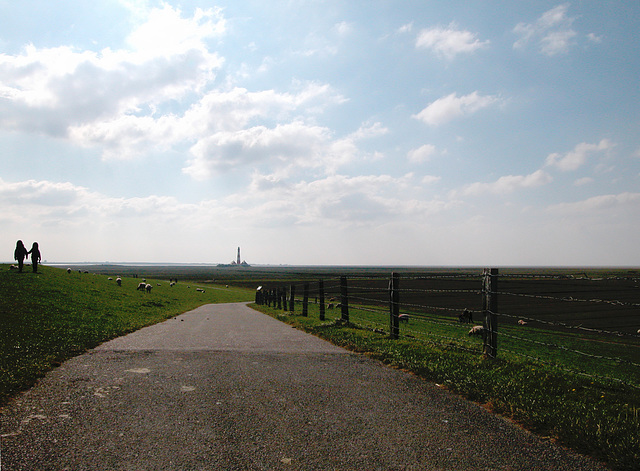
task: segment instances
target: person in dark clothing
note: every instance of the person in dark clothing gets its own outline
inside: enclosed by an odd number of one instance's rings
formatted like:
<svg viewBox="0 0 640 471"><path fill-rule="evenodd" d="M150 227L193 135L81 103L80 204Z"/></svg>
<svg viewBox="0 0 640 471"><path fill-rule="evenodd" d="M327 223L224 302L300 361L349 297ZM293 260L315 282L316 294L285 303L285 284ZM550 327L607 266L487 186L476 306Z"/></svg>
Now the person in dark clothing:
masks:
<svg viewBox="0 0 640 471"><path fill-rule="evenodd" d="M33 273L37 273L38 262L41 260L41 254L39 250L38 243L34 241L32 248L32 249L27 253L31 255L32 263Z"/></svg>
<svg viewBox="0 0 640 471"><path fill-rule="evenodd" d="M22 272L25 258L29 257L28 256L28 252L21 240L18 240L16 246L14 253L14 260L18 261L19 272Z"/></svg>

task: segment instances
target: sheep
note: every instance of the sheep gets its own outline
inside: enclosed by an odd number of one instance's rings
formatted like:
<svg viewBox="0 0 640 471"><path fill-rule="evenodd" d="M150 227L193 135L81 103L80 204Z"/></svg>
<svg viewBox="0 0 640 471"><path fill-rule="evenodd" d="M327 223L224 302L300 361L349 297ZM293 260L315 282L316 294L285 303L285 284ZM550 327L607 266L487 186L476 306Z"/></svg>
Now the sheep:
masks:
<svg viewBox="0 0 640 471"><path fill-rule="evenodd" d="M200 292L204 293L205 291L204 289L200 288L196 288L197 293L198 292Z"/></svg>
<svg viewBox="0 0 640 471"><path fill-rule="evenodd" d="M472 311L469 311L471 310L465 308L462 313L462 314L459 315L459 322L462 323L472 323L473 321Z"/></svg>
<svg viewBox="0 0 640 471"><path fill-rule="evenodd" d="M478 326L480 325L472 327L468 333L469 336L479 336L484 334L485 330L483 326Z"/></svg>
<svg viewBox="0 0 640 471"><path fill-rule="evenodd" d="M72 270L70 269L72 268L67 268L67 270L66 270L68 274L70 274Z"/></svg>
<svg viewBox="0 0 640 471"><path fill-rule="evenodd" d="M139 290L144 291L146 288L146 283L142 282L140 283L139 283L136 289L137 290Z"/></svg>
<svg viewBox="0 0 640 471"><path fill-rule="evenodd" d="M120 286L121 286L122 281L120 277L117 277L116 280L117 285Z"/></svg>
<svg viewBox="0 0 640 471"><path fill-rule="evenodd" d="M640 335L640 329L638 329L637 334Z"/></svg>
<svg viewBox="0 0 640 471"><path fill-rule="evenodd" d="M409 315L407 314L399 314L398 317L399 321L408 323L409 321Z"/></svg>
<svg viewBox="0 0 640 471"><path fill-rule="evenodd" d="M145 287L147 293L150 293L153 287L151 284L146 284Z"/></svg>
<svg viewBox="0 0 640 471"><path fill-rule="evenodd" d="M18 270L19 268L19 267L15 265L11 265L9 268L9 270Z"/></svg>
<svg viewBox="0 0 640 471"><path fill-rule="evenodd" d="M334 303L328 303L327 308L330 309L334 309Z"/></svg>
<svg viewBox="0 0 640 471"><path fill-rule="evenodd" d="M523 320L518 320L518 325L525 326L523 325L527 325L527 322Z"/></svg>
<svg viewBox="0 0 640 471"><path fill-rule="evenodd" d="M175 286L175 282L170 282L170 287L171 287Z"/></svg>
<svg viewBox="0 0 640 471"><path fill-rule="evenodd" d="M108 281L112 281L113 279L114 278L110 277L109 276Z"/></svg>

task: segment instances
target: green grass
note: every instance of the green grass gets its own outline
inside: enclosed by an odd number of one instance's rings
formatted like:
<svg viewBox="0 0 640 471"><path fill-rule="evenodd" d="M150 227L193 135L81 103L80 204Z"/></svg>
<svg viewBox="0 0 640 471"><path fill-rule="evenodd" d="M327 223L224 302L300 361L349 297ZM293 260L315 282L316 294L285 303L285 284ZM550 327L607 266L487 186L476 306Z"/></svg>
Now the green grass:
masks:
<svg viewBox="0 0 640 471"><path fill-rule="evenodd" d="M62 361L96 346L103 342L169 318L208 303L251 301L254 294L252 290L212 285L198 285L191 282L180 282L172 288L167 280L146 279L154 287L150 293L135 290L142 278L122 277L122 286L117 286L114 275L110 281L108 276L74 271L69 274L65 270L44 266L39 267L40 272L34 275L28 266L22 274L10 269L8 265L0 265L0 406L15 392L30 387L41 376ZM197 286L205 289L204 293L195 291Z"/></svg>
<svg viewBox="0 0 640 471"><path fill-rule="evenodd" d="M388 317L350 307L350 321L347 325L339 320L339 310L327 311L326 321L319 321L317 306L310 304L308 317L302 317L300 306L294 314L262 306L253 307L276 318L351 350L363 353L396 367L408 370L516 421L539 435L553 439L568 447L606 462L615 469L626 470L637 469L640 458L640 391L637 387L622 383L618 379L638 385L638 370L626 362L600 362L600 367L587 365L563 350L555 351L551 358L548 346L505 338L499 344L498 359L485 359L481 353L481 340L466 336L469 327L436 315L423 315L421 320L412 319L408 325L401 324L401 339L393 340L388 337ZM600 353L615 354L637 361L637 342L623 345L613 342L614 352L603 342L596 342L591 339L588 343ZM519 338L532 338L546 344L566 339L566 335L542 331L526 332L504 327ZM580 336L573 336L571 346L585 348Z"/></svg>

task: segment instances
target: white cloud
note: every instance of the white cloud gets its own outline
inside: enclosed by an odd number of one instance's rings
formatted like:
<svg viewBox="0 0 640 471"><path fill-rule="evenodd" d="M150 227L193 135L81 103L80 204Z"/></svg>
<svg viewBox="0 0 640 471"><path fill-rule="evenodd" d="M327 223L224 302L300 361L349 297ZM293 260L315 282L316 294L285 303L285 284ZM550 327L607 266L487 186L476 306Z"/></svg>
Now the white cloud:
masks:
<svg viewBox="0 0 640 471"><path fill-rule="evenodd" d="M594 179L590 177L582 177L584 178L577 179L574 183L575 186L582 186L587 185L591 183L593 183Z"/></svg>
<svg viewBox="0 0 640 471"><path fill-rule="evenodd" d="M453 22L448 28L436 27L421 30L418 35L416 41L416 47L433 50L437 54L447 59L453 59L456 55L470 53L488 45L490 41L480 41L475 34L465 30L459 30Z"/></svg>
<svg viewBox="0 0 640 471"><path fill-rule="evenodd" d="M413 29L413 22L405 24L398 28L396 32L399 34L403 34L410 33Z"/></svg>
<svg viewBox="0 0 640 471"><path fill-rule="evenodd" d="M170 57L194 49L202 49L204 38L220 37L226 32L226 23L220 8L204 10L197 8L192 18L182 18L180 10L164 4L162 9L154 9L149 12L148 20L126 38L133 50L142 55L155 57L162 56Z"/></svg>
<svg viewBox="0 0 640 471"><path fill-rule="evenodd" d="M410 150L407 155L408 159L412 162L419 163L427 162L434 155L436 151L436 147L430 144L426 144L418 148Z"/></svg>
<svg viewBox="0 0 640 471"><path fill-rule="evenodd" d="M344 21L342 21L334 25L334 29L338 35L339 36L345 36L349 34L353 31L353 26L350 24Z"/></svg>
<svg viewBox="0 0 640 471"><path fill-rule="evenodd" d="M599 143L595 144L583 143L578 144L573 150L565 154L554 153L549 155L546 160L546 165L549 166L555 167L562 171L572 171L577 169L586 163L589 155L610 150L614 145L607 139L602 139Z"/></svg>
<svg viewBox="0 0 640 471"><path fill-rule="evenodd" d="M234 131L226 131L215 133L208 137L201 139L190 149L195 158L189 162L184 172L196 179L207 179L215 172L228 170L233 167L257 165L261 163L285 167L293 165L314 167L321 166L330 146L330 131L324 127L304 125L301 121L269 128L260 126Z"/></svg>
<svg viewBox="0 0 640 471"><path fill-rule="evenodd" d="M426 175L421 179L421 183L426 184L432 184L437 182L441 180L441 177L437 176L430 175Z"/></svg>
<svg viewBox="0 0 640 471"><path fill-rule="evenodd" d="M250 194L236 195L235 199L243 206L250 207L251 214L246 214L259 224L265 219L272 218L294 224L317 225L323 226L337 222L341 224L356 225L411 219L422 220L427 216L439 213L454 207L457 203L435 199L421 199L416 197L416 184L412 173L398 178L387 175L364 175L353 177L335 174L314 181L290 183L272 175L266 176L254 174Z"/></svg>
<svg viewBox="0 0 640 471"><path fill-rule="evenodd" d="M489 95L483 96L474 91L473 93L459 97L454 93L433 102L417 114L411 117L418 119L431 126L436 126L464 116L472 114L499 101L498 97Z"/></svg>
<svg viewBox="0 0 640 471"><path fill-rule="evenodd" d="M571 28L574 20L566 15L570 4L566 3L557 6L547 11L533 23L519 23L514 27L513 32L521 37L513 44L513 48L520 49L525 47L531 42L536 42L541 53L550 56L567 53L572 45L577 33Z"/></svg>
<svg viewBox="0 0 640 471"><path fill-rule="evenodd" d="M487 183L477 182L464 187L460 194L467 196L484 194L488 193L493 194L506 194L511 193L519 189L533 188L545 185L552 181L552 177L542 170L538 170L528 175L510 175L501 177L493 183Z"/></svg>
<svg viewBox="0 0 640 471"><path fill-rule="evenodd" d="M96 126L105 128L107 122L118 122L125 116L140 116L147 108L157 108L201 89L211 81L223 61L217 54L209 52L205 42L208 38L221 34L219 23L224 22L215 11L197 10L193 18L182 19L179 11L165 5L155 18L153 9L150 20L141 26L141 30L156 36L153 44L146 43L136 31L132 35L132 50L77 51L70 47L40 48L30 45L19 55L0 54L0 95L7 99L0 100L0 126L10 130L41 133L58 137L67 137L69 129ZM179 26L176 32L165 30L167 23ZM93 134L85 129L73 136L87 136Z"/></svg>
<svg viewBox="0 0 640 471"><path fill-rule="evenodd" d="M624 192L626 193L602 195L589 198L585 200L576 202L555 204L548 207L549 212L566 215L577 214L584 214L591 215L596 212L611 215L618 211L640 213L640 193Z"/></svg>

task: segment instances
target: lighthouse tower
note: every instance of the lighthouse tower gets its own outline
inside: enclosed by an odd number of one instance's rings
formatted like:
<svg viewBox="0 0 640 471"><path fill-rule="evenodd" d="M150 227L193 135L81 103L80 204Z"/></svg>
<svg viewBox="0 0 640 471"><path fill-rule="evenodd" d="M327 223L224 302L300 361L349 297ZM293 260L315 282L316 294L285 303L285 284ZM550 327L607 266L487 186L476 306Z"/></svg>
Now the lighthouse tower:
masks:
<svg viewBox="0 0 640 471"><path fill-rule="evenodd" d="M237 265L240 265L241 264L240 247L238 247L237 254Z"/></svg>

